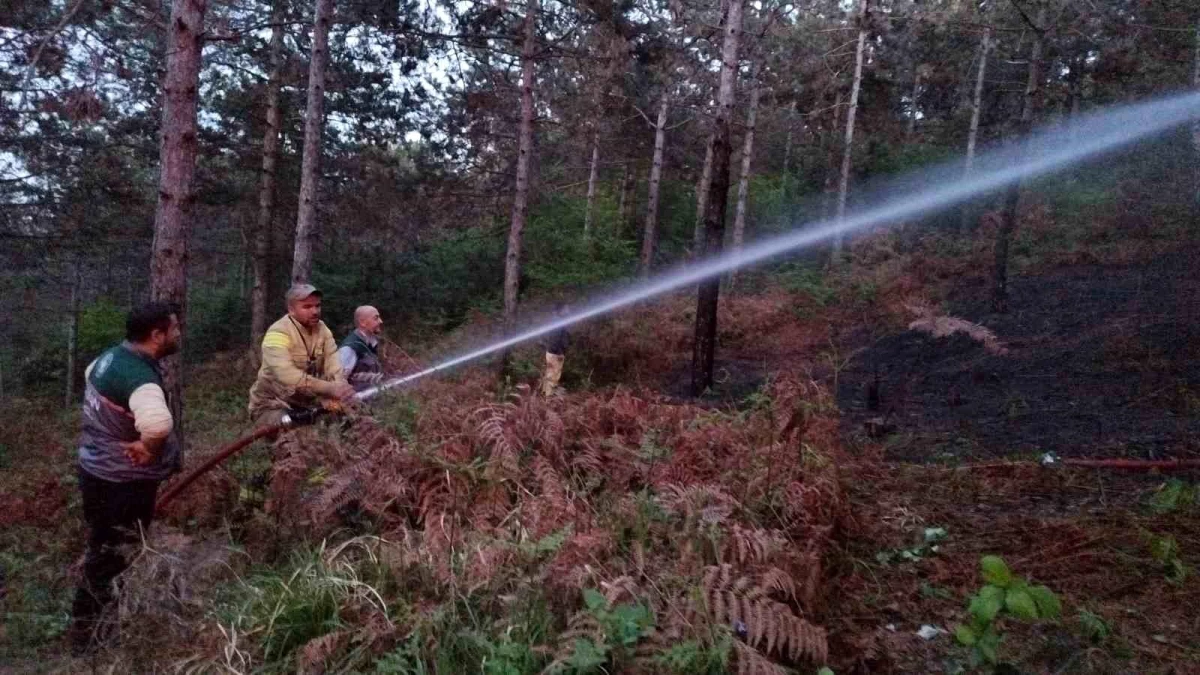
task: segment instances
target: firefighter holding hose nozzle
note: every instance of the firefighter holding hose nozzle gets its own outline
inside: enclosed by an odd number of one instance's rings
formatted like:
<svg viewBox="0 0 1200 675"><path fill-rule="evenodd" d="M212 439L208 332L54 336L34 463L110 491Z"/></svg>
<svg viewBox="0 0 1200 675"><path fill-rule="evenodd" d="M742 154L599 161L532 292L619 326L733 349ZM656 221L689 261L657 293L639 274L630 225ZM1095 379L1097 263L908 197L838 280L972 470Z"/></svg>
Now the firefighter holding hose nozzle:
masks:
<svg viewBox="0 0 1200 675"><path fill-rule="evenodd" d="M354 390L348 383L337 354L337 345L330 330L321 319L322 292L310 284L292 285L286 294L287 314L269 327L262 341L262 364L249 394L249 412L256 428L280 425L288 415L317 408L336 410L354 396Z"/></svg>

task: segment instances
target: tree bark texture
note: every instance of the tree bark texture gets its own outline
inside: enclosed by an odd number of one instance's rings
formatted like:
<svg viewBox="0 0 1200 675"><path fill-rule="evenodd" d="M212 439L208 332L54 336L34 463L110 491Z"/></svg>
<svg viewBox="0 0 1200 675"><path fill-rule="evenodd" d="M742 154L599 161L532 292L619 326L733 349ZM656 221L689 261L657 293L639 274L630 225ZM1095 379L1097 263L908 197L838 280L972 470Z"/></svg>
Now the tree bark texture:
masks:
<svg viewBox="0 0 1200 675"><path fill-rule="evenodd" d="M619 222L617 228L618 235L623 233L629 222L629 215L632 210L633 197L632 196L635 185L636 177L636 169L630 167L630 163L627 159L623 166L618 209L619 215Z"/></svg>
<svg viewBox="0 0 1200 675"><path fill-rule="evenodd" d="M301 175L301 181L295 237L292 273L292 283L308 283L311 276L313 247L317 232L316 222L321 172L322 143L324 122L324 99L326 74L329 57L328 36L332 20L333 0L316 0L315 5L305 122L305 131Z"/></svg>
<svg viewBox="0 0 1200 675"><path fill-rule="evenodd" d="M969 175L972 171L976 150L986 71L990 48L991 31L990 27L985 27L981 40L980 51L980 59L973 91L971 107L971 116L968 135L966 155L964 166L964 175Z"/></svg>
<svg viewBox="0 0 1200 675"><path fill-rule="evenodd" d="M919 63L915 69L912 93L910 98L912 109L907 121L905 141L911 143L916 129L918 106L918 102L922 81L922 68Z"/></svg>
<svg viewBox="0 0 1200 675"><path fill-rule="evenodd" d="M66 369L66 377L64 397L64 407L70 408L74 404L77 363L78 341L80 314L80 299L82 283L81 272L78 260L75 261L72 271L72 280L70 300L70 309Z"/></svg>
<svg viewBox="0 0 1200 675"><path fill-rule="evenodd" d="M1022 181L1017 180L1008 188L1005 198L1004 215L997 233L995 248L995 273L992 304L993 311L1001 313L1008 311L1008 254L1012 237L1019 215ZM1015 131L1013 140L1017 141L1028 133L1031 127L1040 79L1039 71L1043 48L1044 36L1041 30L1045 23L1045 8L1039 11L1037 19L1038 31L1034 38L1029 61L1027 82L1023 96L1022 109Z"/></svg>
<svg viewBox="0 0 1200 675"><path fill-rule="evenodd" d="M521 56L522 71L520 88L521 98L520 106L521 114L518 136L518 156L516 168L516 180L505 263L504 292L504 326L506 333L512 333L517 317L522 240L527 214L530 180L530 166L533 138L534 105L533 96L535 70L534 65L535 34L538 8L538 0L528 0L524 22L524 32ZM502 360L506 366L508 360L506 352Z"/></svg>
<svg viewBox="0 0 1200 675"><path fill-rule="evenodd" d="M1195 177L1194 182L1196 206L1200 210L1200 119L1192 124L1192 141L1195 154ZM1195 29L1195 38L1192 84L1194 90L1200 91L1200 19L1198 19Z"/></svg>
<svg viewBox="0 0 1200 675"><path fill-rule="evenodd" d="M782 167L781 194L786 197L790 191L791 171L790 163L792 150L796 111L796 102L793 100L788 110L786 118L786 130L784 152Z"/></svg>
<svg viewBox="0 0 1200 675"><path fill-rule="evenodd" d="M659 197L665 141L666 126L669 107L668 97L663 96L659 106L655 129L655 140L654 151L648 189L647 210L642 245L640 268L640 272L643 277L648 276L652 267L655 244Z"/></svg>
<svg viewBox="0 0 1200 675"><path fill-rule="evenodd" d="M251 353L257 361L261 354L259 347L268 325L267 308L273 228L276 194L276 174L279 151L281 123L281 111L279 103L282 75L282 63L284 24L284 0L275 0L272 15L273 28L269 48L270 72L266 92L266 123L263 140L260 186L258 198L258 211L253 241L252 262L253 284L251 294Z"/></svg>
<svg viewBox="0 0 1200 675"><path fill-rule="evenodd" d="M597 183L599 159L599 132L594 132L592 137L590 165L586 200L584 226L584 236L590 235L593 221L595 199Z"/></svg>
<svg viewBox="0 0 1200 675"><path fill-rule="evenodd" d="M991 47L991 27L985 27L982 35L980 47L979 63L976 73L970 104L971 113L964 166L964 178L972 173L976 151L982 108L982 102L987 64ZM959 209L960 213L959 230L966 231L975 219L976 205L970 201L962 203Z"/></svg>
<svg viewBox="0 0 1200 675"><path fill-rule="evenodd" d="M151 296L153 300L178 304L181 328L186 328L188 241L195 203L194 182L195 159L197 151L197 101L206 0L173 0L168 33L166 71L163 90L163 107L160 138L160 175L151 260ZM177 428L182 429L182 343L180 352L162 362L165 390Z"/></svg>
<svg viewBox="0 0 1200 675"><path fill-rule="evenodd" d="M731 151L730 126L733 111L737 72L739 64L738 53L742 30L743 0L727 0L723 25L722 60L717 101L717 107L710 144L712 152L712 177L705 217L705 238L704 255L711 256L720 253L725 229L725 214L728 196ZM693 346L692 391L697 397L712 386L720 284L720 277L714 277L703 282L699 285Z"/></svg>
<svg viewBox="0 0 1200 675"><path fill-rule="evenodd" d="M843 151L840 173L836 217L838 221L844 220L848 192L848 188L852 159L853 142L856 115L861 84L867 33L865 22L868 5L868 0L860 0L858 19L860 24L856 52L856 61L846 121ZM835 237L833 244L833 260L836 262L840 256L843 242L843 235L839 232Z"/></svg>
<svg viewBox="0 0 1200 675"><path fill-rule="evenodd" d="M739 177L738 196L735 211L735 217L732 244L735 250L742 248L745 235L745 230L749 183L753 152L753 148L756 125L756 115L761 91L759 87L754 87L751 92L748 114L741 159L741 172ZM736 270L731 274L736 279Z"/></svg>
<svg viewBox="0 0 1200 675"><path fill-rule="evenodd" d="M713 152L711 141L706 146L705 157L700 178L697 187L697 204L694 235L693 259L703 258L705 242L705 213L708 202L712 174Z"/></svg>
<svg viewBox="0 0 1200 675"><path fill-rule="evenodd" d="M834 213L836 198L835 188L837 175L835 169L837 165L836 148L836 140L823 144L826 150L825 173L822 189L821 204L821 221L829 221ZM835 136L840 125L843 91L837 90L834 103L831 109L830 134Z"/></svg>

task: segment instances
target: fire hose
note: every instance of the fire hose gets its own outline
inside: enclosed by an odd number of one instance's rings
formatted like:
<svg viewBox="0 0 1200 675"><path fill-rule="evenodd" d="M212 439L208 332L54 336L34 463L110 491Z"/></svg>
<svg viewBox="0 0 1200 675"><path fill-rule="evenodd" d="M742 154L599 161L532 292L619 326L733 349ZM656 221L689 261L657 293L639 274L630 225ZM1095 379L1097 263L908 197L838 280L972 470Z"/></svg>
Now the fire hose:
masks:
<svg viewBox="0 0 1200 675"><path fill-rule="evenodd" d="M263 427L224 446L211 457L176 482L156 501L156 512L161 513L165 506L202 475L260 439L301 426L311 424L330 411L320 408L289 410L279 424ZM1045 467L1065 466L1079 468L1126 470L1131 471L1168 471L1200 469L1200 459L1178 459L1148 460L1120 458L1083 459L1063 458L1047 453L1037 462ZM1001 466L1027 466L1033 462L1014 461L1010 462L958 465L955 469L983 468Z"/></svg>
<svg viewBox="0 0 1200 675"><path fill-rule="evenodd" d="M212 456L170 486L168 490L158 498L155 507L156 513L161 513L166 505L170 502L202 475L260 439L301 426L314 423L317 419L328 412L320 407L311 409L293 409L284 414L282 421L278 424L262 427L228 444L220 449Z"/></svg>
<svg viewBox="0 0 1200 675"><path fill-rule="evenodd" d="M169 489L157 499L155 507L156 513L161 513L168 504L202 475L259 440L302 426L311 424L324 415L343 413L342 405L336 404L332 408L318 407L287 410L279 424L262 427L222 447L210 458L170 485ZM354 395L353 400L360 402L367 401L386 391L396 389L422 377L447 369L463 359L447 362L377 384ZM405 359L414 364L415 360L400 349Z"/></svg>

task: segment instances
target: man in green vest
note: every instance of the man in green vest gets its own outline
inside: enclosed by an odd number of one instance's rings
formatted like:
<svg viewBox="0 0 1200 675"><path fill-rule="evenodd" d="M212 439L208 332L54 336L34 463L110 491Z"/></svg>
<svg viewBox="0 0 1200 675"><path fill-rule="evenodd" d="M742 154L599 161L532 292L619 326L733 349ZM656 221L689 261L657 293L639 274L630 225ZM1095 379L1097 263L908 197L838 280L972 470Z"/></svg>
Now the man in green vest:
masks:
<svg viewBox="0 0 1200 675"><path fill-rule="evenodd" d="M360 306L355 311L355 329L343 342L337 353L342 367L350 383L357 392L378 384L382 381L383 369L378 354L379 337L382 333L383 321L377 309L371 306Z"/></svg>
<svg viewBox="0 0 1200 675"><path fill-rule="evenodd" d="M249 413L257 428L281 423L286 412L295 408L330 407L353 396L354 390L347 382L337 354L337 346L330 330L321 319L321 292L309 283L291 286L286 295L288 313L269 327L262 340L262 364L249 395Z"/></svg>
<svg viewBox="0 0 1200 675"><path fill-rule="evenodd" d="M180 333L177 306L156 301L133 310L126 320L126 340L104 352L87 367L78 456L78 471L83 514L89 530L81 585L77 590L72 608L73 622L70 632L72 650L79 655L95 648L103 641L102 616L113 605L113 581L129 566L130 557L152 522L158 485L182 466L182 452L157 361L179 350Z"/></svg>

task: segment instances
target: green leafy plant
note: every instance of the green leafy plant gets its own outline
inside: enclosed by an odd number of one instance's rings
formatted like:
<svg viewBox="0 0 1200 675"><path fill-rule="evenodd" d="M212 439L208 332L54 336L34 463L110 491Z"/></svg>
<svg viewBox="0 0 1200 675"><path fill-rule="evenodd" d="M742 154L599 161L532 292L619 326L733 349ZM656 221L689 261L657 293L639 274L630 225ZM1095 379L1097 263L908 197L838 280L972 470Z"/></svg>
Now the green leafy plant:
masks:
<svg viewBox="0 0 1200 675"><path fill-rule="evenodd" d="M1086 609L1081 609L1078 613L1078 618L1080 625L1088 639L1094 643L1099 644L1108 638L1111 633L1111 627L1101 616Z"/></svg>
<svg viewBox="0 0 1200 675"><path fill-rule="evenodd" d="M805 295L819 306L826 306L832 304L837 298L837 290L831 286L828 277L819 269L809 265L795 264L781 265L778 272L780 281L789 292Z"/></svg>
<svg viewBox="0 0 1200 675"><path fill-rule="evenodd" d="M572 527L568 525L539 539L520 542L516 546L516 550L527 558L535 560L548 554L557 552L572 532Z"/></svg>
<svg viewBox="0 0 1200 675"><path fill-rule="evenodd" d="M400 396L395 398L394 402L385 407L381 406L376 414L379 419L402 440L410 444L416 441L416 430L417 422L421 412L419 403L413 397Z"/></svg>
<svg viewBox="0 0 1200 675"><path fill-rule="evenodd" d="M916 546L908 548L882 551L876 554L876 561L882 565L888 565L893 563L916 562L939 552L939 543L947 536L947 531L940 527L931 527L923 529L922 542Z"/></svg>
<svg viewBox="0 0 1200 675"><path fill-rule="evenodd" d="M937 586L932 585L926 582L922 582L919 588L920 595L924 598L945 600L949 600L953 599L953 594L947 589Z"/></svg>
<svg viewBox="0 0 1200 675"><path fill-rule="evenodd" d="M709 645L697 640L688 640L665 649L654 657L654 663L664 668L667 672L683 675L716 675L727 673L732 645L732 635L727 631L722 631L713 644Z"/></svg>
<svg viewBox="0 0 1200 675"><path fill-rule="evenodd" d="M414 631L405 642L376 661L374 672L378 675L426 675L432 671L421 657L421 637L419 631Z"/></svg>
<svg viewBox="0 0 1200 675"><path fill-rule="evenodd" d="M628 660L639 641L650 634L655 625L655 616L647 605L640 603L623 603L610 608L604 595L594 589L585 589L583 593L586 609L587 623L590 627L586 634L576 638L570 655L557 663L551 670L555 672L580 674L599 672L613 664L619 664Z"/></svg>
<svg viewBox="0 0 1200 675"><path fill-rule="evenodd" d="M594 589L586 589L583 594L588 610L597 620L608 639L610 646L628 648L633 646L655 626L655 618L647 605L639 603L623 603L608 610L605 596Z"/></svg>
<svg viewBox="0 0 1200 675"><path fill-rule="evenodd" d="M1150 499L1150 508L1158 515L1184 510L1195 505L1200 488L1179 479L1173 478L1158 487Z"/></svg>
<svg viewBox="0 0 1200 675"><path fill-rule="evenodd" d="M1176 539L1170 535L1160 536L1149 533L1149 547L1151 556L1161 567L1169 582L1178 585L1182 584L1189 572L1188 568L1179 556L1180 547Z"/></svg>
<svg viewBox="0 0 1200 675"><path fill-rule="evenodd" d="M1061 601L1047 586L1033 586L1026 580L1014 575L1006 563L999 556L988 556L981 557L980 564L985 584L968 601L969 622L956 627L955 636L959 643L972 648L970 660L973 668L983 664L993 665L999 663L998 650L1003 638L998 622L1004 618L1031 621L1043 619L1057 619L1061 614Z"/></svg>

